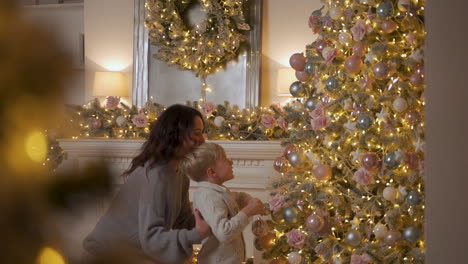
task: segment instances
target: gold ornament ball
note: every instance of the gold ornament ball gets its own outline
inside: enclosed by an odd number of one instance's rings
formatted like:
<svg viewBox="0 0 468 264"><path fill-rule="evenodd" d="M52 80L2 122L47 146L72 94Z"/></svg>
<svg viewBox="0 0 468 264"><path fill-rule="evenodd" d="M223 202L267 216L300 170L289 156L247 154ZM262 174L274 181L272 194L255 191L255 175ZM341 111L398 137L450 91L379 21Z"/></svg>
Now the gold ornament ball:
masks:
<svg viewBox="0 0 468 264"><path fill-rule="evenodd" d="M259 243L261 247L265 249L269 249L273 247L274 243L273 239L274 240L276 238L274 234L272 233L267 233L259 238Z"/></svg>

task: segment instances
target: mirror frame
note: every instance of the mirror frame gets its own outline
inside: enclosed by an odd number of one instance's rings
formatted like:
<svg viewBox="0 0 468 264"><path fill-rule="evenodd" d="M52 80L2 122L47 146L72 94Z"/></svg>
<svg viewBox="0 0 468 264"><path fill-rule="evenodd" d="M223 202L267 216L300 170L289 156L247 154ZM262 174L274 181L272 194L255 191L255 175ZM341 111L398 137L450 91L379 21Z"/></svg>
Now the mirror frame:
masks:
<svg viewBox="0 0 468 264"><path fill-rule="evenodd" d="M133 57L133 79L132 104L138 107L143 107L149 98L149 78L148 74L149 66L149 60L153 58L149 52L150 42L148 36L148 31L145 25L145 0L134 0L134 26ZM259 106L260 86L261 50L262 7L262 0L249 0L249 6L250 10L247 15L249 24L252 29L248 32L247 37L248 41L246 71L246 100L245 104L246 108Z"/></svg>

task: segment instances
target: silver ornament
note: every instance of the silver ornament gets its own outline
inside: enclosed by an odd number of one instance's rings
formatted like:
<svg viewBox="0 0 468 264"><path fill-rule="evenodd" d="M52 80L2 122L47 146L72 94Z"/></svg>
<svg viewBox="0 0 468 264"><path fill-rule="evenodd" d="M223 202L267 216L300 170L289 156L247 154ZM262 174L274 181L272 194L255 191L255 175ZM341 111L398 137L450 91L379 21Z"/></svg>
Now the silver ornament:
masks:
<svg viewBox="0 0 468 264"><path fill-rule="evenodd" d="M346 234L345 239L346 243L351 246L354 247L358 246L361 242L362 241L362 237L360 233L358 231L354 230L351 230Z"/></svg>
<svg viewBox="0 0 468 264"><path fill-rule="evenodd" d="M311 97L306 100L305 105L309 110L314 110L317 105L320 101L318 99Z"/></svg>
<svg viewBox="0 0 468 264"><path fill-rule="evenodd" d="M290 92L293 97L301 97L305 95L305 88L301 81L294 81L290 86Z"/></svg>
<svg viewBox="0 0 468 264"><path fill-rule="evenodd" d="M288 208L284 208L282 214L283 218L287 223L292 224L296 223L298 220L298 216L297 218L298 212L298 211L296 208L292 207L286 207Z"/></svg>
<svg viewBox="0 0 468 264"><path fill-rule="evenodd" d="M410 206L417 206L421 204L423 200L422 194L417 191L418 190L413 190L411 191L410 191L407 197L407 201Z"/></svg>
<svg viewBox="0 0 468 264"><path fill-rule="evenodd" d="M366 130L370 128L373 124L373 120L370 116L366 114L363 114L359 116L357 120L357 126L359 129Z"/></svg>
<svg viewBox="0 0 468 264"><path fill-rule="evenodd" d="M411 243L415 243L420 240L421 236L421 230L418 228L414 226L408 226L403 232L403 238L407 241Z"/></svg>

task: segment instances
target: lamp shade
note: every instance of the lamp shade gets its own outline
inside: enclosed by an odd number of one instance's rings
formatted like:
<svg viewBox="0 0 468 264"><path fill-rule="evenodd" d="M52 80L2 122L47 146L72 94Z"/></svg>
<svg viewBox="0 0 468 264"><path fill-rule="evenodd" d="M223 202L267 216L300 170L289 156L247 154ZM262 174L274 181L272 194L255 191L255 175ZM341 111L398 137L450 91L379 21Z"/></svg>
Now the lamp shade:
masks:
<svg viewBox="0 0 468 264"><path fill-rule="evenodd" d="M278 73L277 78L277 90L278 96L291 96L290 92L289 91L290 86L293 82L297 80L295 76L295 71L293 68L287 67L289 68L280 68L277 73Z"/></svg>
<svg viewBox="0 0 468 264"><path fill-rule="evenodd" d="M128 90L127 79L124 73L120 72L114 72L110 71L108 72L96 72L95 75L93 89L93 96L115 96L128 97Z"/></svg>

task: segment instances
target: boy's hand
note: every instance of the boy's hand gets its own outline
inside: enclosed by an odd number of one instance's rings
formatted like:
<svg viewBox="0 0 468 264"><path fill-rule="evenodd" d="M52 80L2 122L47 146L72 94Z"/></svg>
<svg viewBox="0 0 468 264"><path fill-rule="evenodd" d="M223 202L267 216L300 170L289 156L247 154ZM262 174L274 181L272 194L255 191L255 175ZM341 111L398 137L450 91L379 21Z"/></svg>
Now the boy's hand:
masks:
<svg viewBox="0 0 468 264"><path fill-rule="evenodd" d="M194 212L195 220L195 228L199 231L201 239L202 240L212 235L212 231L210 227L203 218L200 213L196 208Z"/></svg>
<svg viewBox="0 0 468 264"><path fill-rule="evenodd" d="M249 200L247 206L246 206L240 211L243 211L246 215L250 217L251 216L261 214L261 215L265 214L265 209L263 204L261 200L257 198L253 198Z"/></svg>

